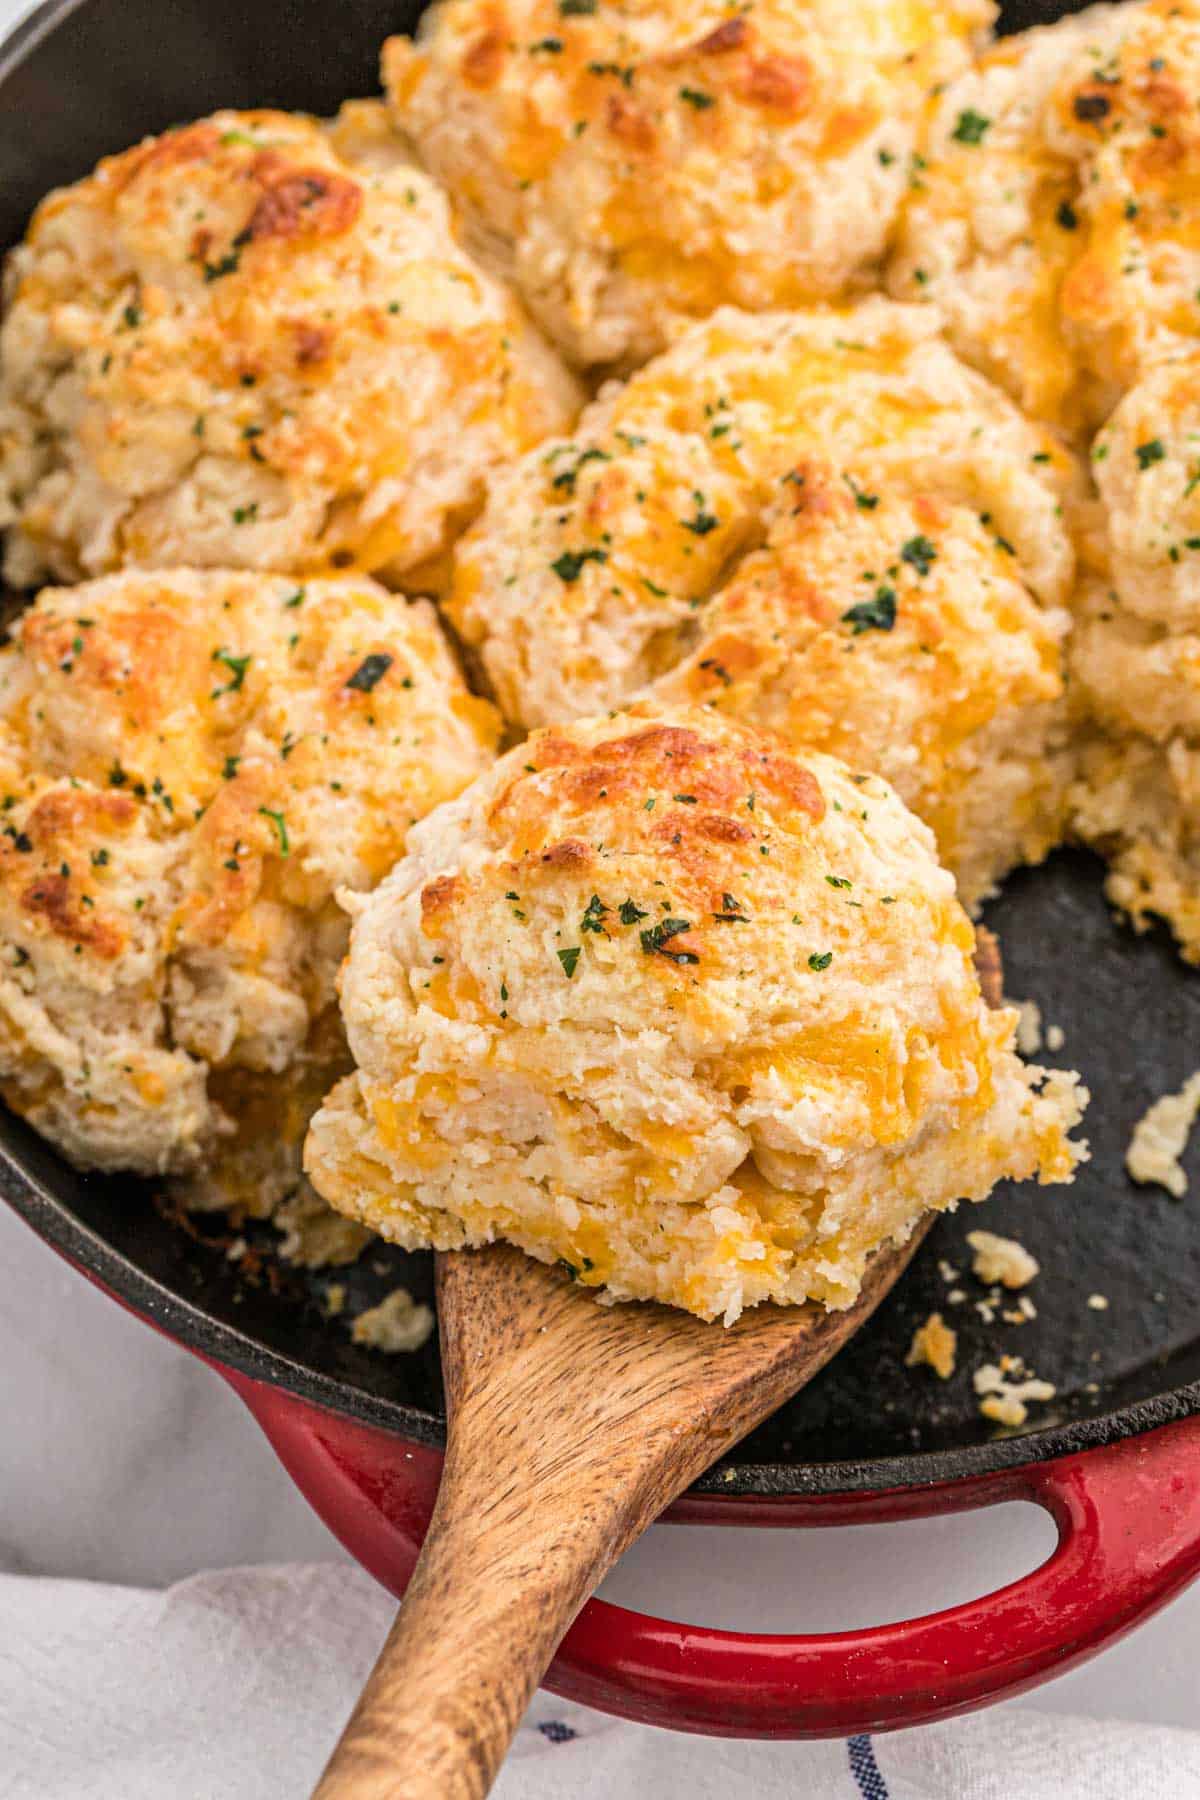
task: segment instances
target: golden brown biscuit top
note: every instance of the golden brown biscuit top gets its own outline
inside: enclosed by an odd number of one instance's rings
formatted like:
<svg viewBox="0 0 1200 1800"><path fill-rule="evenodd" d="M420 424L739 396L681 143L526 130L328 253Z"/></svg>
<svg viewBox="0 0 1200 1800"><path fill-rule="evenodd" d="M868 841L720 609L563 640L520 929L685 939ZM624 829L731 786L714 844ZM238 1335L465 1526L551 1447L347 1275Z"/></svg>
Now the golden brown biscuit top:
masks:
<svg viewBox="0 0 1200 1800"><path fill-rule="evenodd" d="M1119 389L1128 387L1151 359L1200 337L1200 226L1194 201L1200 176L1200 120L1195 99L1200 78L1200 6L1193 0L1150 0L1146 6L1130 10L1130 28L1109 56L1082 69L1077 65L1055 94L1051 135L1080 165L1081 242L1061 288L1061 305L1066 330L1077 338L1100 375Z"/></svg>
<svg viewBox="0 0 1200 1800"><path fill-rule="evenodd" d="M900 197L915 124L925 90L965 61L970 40L993 16L989 0L873 0L847 8L837 0L759 0L735 9L724 3L644 5L632 0L463 0L429 9L415 43L400 36L385 44L382 72L394 118L463 205L518 250L517 277L553 333L584 363L643 356L660 345L670 315L702 316L726 299L758 307L801 304L842 294L879 252L886 223Z"/></svg>
<svg viewBox="0 0 1200 1800"><path fill-rule="evenodd" d="M0 800L8 820L1 881L19 886L24 910L99 955L115 955L101 897L106 888L126 890L120 842L135 827L161 846L177 842L190 860L190 894L177 922L185 937L216 946L257 898L315 909L341 881L360 887L380 878L399 854L409 825L486 765L497 731L492 709L466 692L428 605L407 603L362 577L306 583L237 572L131 572L71 589L47 590L14 627L12 645L0 659Z"/></svg>
<svg viewBox="0 0 1200 1800"><path fill-rule="evenodd" d="M70 370L69 430L55 417L83 496L118 513L117 542L83 546L85 567L188 561L297 568L409 566L421 544L439 547L439 507L455 529L488 460L566 422L576 398L570 382L506 291L461 251L446 198L389 137L381 106L356 102L332 125L278 112L221 112L103 160L93 175L45 199L11 265L6 326L6 386L10 400L41 408L45 359ZM35 540L57 540L64 523L27 490L31 479L11 462L22 529ZM437 431L455 433L461 466L456 483L430 471ZM279 541L264 537L284 505L309 508ZM189 481L196 489L171 512L170 497ZM228 539L228 548L214 556L212 534Z"/></svg>
<svg viewBox="0 0 1200 1800"><path fill-rule="evenodd" d="M660 1009L710 1045L753 1036L761 1022L787 1016L809 1019L863 1007L876 974L898 980L917 941L934 960L948 954L960 982L974 936L935 857L931 835L905 810L887 784L812 751L786 752L753 730L700 711L647 705L615 718L538 731L455 803L417 828L386 891L411 895L411 1003L494 1028L551 1026L556 1020L599 1029L653 1029ZM342 994L351 1015L379 1004L369 954L350 964L355 992ZM929 989L912 1000L918 1011L941 1002Z"/></svg>

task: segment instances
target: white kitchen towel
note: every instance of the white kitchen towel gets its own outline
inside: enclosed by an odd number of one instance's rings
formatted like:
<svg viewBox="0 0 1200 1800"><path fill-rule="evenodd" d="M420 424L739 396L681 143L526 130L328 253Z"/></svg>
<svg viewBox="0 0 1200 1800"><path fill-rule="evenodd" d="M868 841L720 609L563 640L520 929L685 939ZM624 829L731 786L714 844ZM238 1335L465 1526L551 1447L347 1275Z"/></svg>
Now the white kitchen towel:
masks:
<svg viewBox="0 0 1200 1800"><path fill-rule="evenodd" d="M391 1621L392 1601L360 1570L329 1564L233 1570L197 1576L162 1591L12 1576L0 1578L0 1795L5 1800L306 1800ZM703 1739L631 1725L539 1693L495 1789L499 1800L740 1800L1115 1800L1200 1800L1200 1732L1068 1718L1007 1706L949 1724L845 1742L769 1744Z"/></svg>

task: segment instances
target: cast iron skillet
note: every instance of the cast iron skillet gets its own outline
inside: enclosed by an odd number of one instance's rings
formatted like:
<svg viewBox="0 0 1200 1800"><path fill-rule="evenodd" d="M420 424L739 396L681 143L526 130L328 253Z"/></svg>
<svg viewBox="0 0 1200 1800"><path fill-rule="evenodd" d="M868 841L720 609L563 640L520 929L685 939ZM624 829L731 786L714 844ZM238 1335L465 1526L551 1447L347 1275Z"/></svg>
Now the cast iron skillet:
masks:
<svg viewBox="0 0 1200 1800"><path fill-rule="evenodd" d="M705 1493L767 1504L794 1496L875 1494L981 1478L1131 1437L1200 1410L1200 1238L1194 1197L1182 1204L1128 1181L1122 1159L1132 1124L1156 1096L1179 1087L1200 1060L1200 975L1183 967L1163 931L1138 938L1109 916L1098 861L1064 851L1041 870L1016 874L987 917L1002 939L1009 994L1036 997L1045 1018L1066 1031L1061 1063L1082 1069L1095 1098L1086 1124L1093 1157L1071 1190L1002 1190L985 1209L941 1220L897 1294L832 1367L703 1480L688 1507L703 1514ZM377 0L257 0L49 0L0 51L0 245L17 241L40 195L145 134L221 106L272 105L329 114L345 96L377 90L377 47L390 31L411 27L421 6ZM389 1359L355 1347L319 1305L330 1278L348 1282L352 1308L401 1281L421 1296L431 1293L431 1259L379 1247L354 1272L255 1284L238 1275L220 1247L188 1236L161 1211L149 1186L77 1175L16 1119L0 1110L0 1193L47 1239L139 1313L228 1370L419 1446L444 1441L437 1349ZM977 1224L1019 1237L1041 1260L1037 1320L1015 1329L979 1317L964 1235ZM968 1372L1005 1350L1017 1351L1059 1391L1020 1434L1000 1435L979 1415ZM902 1366L915 1324L940 1307L960 1331L959 1373L947 1384ZM1064 9L1027 0L1005 9L1013 28ZM951 1286L967 1288L972 1303L947 1307ZM664 1723L696 1723L684 1716L641 1708Z"/></svg>

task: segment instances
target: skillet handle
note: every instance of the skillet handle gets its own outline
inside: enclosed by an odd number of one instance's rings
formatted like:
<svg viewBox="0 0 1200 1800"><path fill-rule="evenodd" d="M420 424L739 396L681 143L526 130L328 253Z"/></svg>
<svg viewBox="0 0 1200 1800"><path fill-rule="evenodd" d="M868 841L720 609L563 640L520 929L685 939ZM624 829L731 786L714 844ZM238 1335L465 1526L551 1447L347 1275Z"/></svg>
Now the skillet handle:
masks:
<svg viewBox="0 0 1200 1800"><path fill-rule="evenodd" d="M713 1630L650 1617L594 1599L588 1602L560 1645L544 1685L563 1697L661 1727L734 1737L824 1738L919 1725L1010 1697L1085 1660L1156 1611L1200 1574L1200 1422L1200 1415L1050 1463L1002 1471L968 1482L884 1493L768 1500L688 1494L666 1514L678 1521L785 1526L878 1522L1030 1499L1048 1509L1059 1528L1059 1543L1050 1558L1031 1574L991 1594L925 1618L848 1633L776 1636ZM359 1561L396 1594L403 1593L417 1559L441 1473L438 1452L300 1401L294 1396L222 1367L310 1501Z"/></svg>
<svg viewBox="0 0 1200 1800"><path fill-rule="evenodd" d="M841 1634L770 1636L698 1629L592 1603L568 1634L559 1655L573 1670L572 1693L587 1700L590 1675L603 1682L611 1706L613 1674L624 1673L639 1716L680 1729L735 1735L823 1738L905 1727L955 1715L1026 1690L1072 1667L1130 1630L1200 1575L1200 1417L1191 1417L1137 1437L1052 1462L1004 1472L987 1483L983 1503L1029 1498L1052 1513L1060 1538L1053 1555L1028 1575L979 1599L917 1619ZM938 1503L922 1508L920 1496L897 1496L896 1516L939 1510ZM886 1495L872 1516L886 1517Z"/></svg>

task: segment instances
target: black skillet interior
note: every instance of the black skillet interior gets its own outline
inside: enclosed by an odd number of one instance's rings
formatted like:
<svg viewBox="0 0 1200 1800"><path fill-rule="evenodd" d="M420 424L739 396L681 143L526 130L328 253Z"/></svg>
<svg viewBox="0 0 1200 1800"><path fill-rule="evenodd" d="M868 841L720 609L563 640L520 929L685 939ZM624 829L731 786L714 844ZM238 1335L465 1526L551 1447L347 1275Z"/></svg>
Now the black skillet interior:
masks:
<svg viewBox="0 0 1200 1800"><path fill-rule="evenodd" d="M945 1479L1060 1453L1200 1409L1200 1240L1193 1197L1181 1204L1129 1182L1122 1160L1132 1124L1156 1096L1180 1086L1200 1059L1200 974L1183 969L1163 932L1138 938L1112 920L1102 898L1100 864L1079 853L1060 853L1044 869L1017 874L988 915L1004 946L1008 993L1038 1000L1046 1021L1063 1027L1066 1045L1055 1061L1082 1069L1094 1096L1087 1126L1094 1157L1073 1188L1003 1190L986 1207L940 1221L898 1294L820 1379L751 1436L711 1484L724 1493L830 1491ZM344 96L375 89L377 47L387 33L410 25L420 6L346 0L329 9L298 0L76 0L57 0L32 18L0 56L0 243L15 241L39 195L145 133L224 105L266 105L330 112ZM250 1282L229 1263L221 1244L185 1234L136 1183L79 1177L17 1121L0 1112L0 1191L46 1236L185 1343L315 1400L430 1442L441 1436L437 1347L392 1359L356 1347L320 1305L331 1278L347 1284L352 1311L401 1281L422 1297L431 1291L431 1259L379 1247L350 1272ZM980 1317L964 1237L976 1224L1019 1237L1040 1258L1036 1320L1017 1326ZM1001 1437L978 1414L968 1371L1009 1350L1059 1389L1022 1435ZM946 1384L902 1364L916 1322L940 1308L960 1331L959 1373ZM1024 26L1067 9L1027 3L1007 7L1006 24ZM946 1295L957 1286L970 1298L951 1306Z"/></svg>

